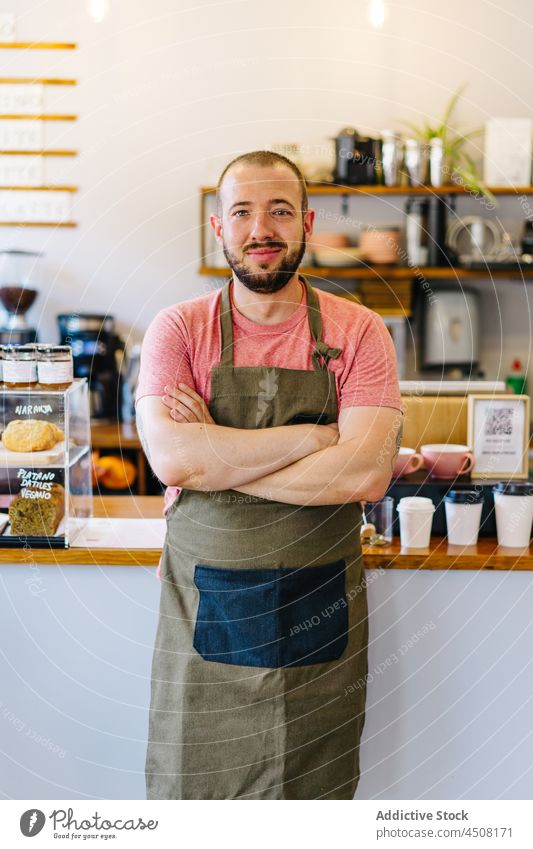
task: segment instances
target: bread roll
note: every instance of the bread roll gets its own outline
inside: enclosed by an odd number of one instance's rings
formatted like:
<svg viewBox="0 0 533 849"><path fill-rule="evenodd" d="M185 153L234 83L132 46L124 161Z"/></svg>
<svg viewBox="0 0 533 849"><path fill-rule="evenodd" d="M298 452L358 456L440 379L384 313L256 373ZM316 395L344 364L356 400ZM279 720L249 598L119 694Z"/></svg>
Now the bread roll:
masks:
<svg viewBox="0 0 533 849"><path fill-rule="evenodd" d="M50 423L53 429L56 441L57 442L64 440L65 436L63 430L53 423Z"/></svg>
<svg viewBox="0 0 533 849"><path fill-rule="evenodd" d="M3 434L2 441L4 446L9 450L17 452L30 452L51 449L58 442L57 431L63 434L61 430L47 421L41 420L27 419L25 420L12 420L7 426Z"/></svg>

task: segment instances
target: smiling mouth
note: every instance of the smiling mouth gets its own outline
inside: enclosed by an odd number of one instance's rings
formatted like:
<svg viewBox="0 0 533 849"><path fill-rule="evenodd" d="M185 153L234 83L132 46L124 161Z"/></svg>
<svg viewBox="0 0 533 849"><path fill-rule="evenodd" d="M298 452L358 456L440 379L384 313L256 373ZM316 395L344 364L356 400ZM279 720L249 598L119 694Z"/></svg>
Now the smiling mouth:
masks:
<svg viewBox="0 0 533 849"><path fill-rule="evenodd" d="M268 259L278 254L282 249L281 247L264 247L262 248L254 248L250 249L246 252L248 256L249 255L259 259Z"/></svg>

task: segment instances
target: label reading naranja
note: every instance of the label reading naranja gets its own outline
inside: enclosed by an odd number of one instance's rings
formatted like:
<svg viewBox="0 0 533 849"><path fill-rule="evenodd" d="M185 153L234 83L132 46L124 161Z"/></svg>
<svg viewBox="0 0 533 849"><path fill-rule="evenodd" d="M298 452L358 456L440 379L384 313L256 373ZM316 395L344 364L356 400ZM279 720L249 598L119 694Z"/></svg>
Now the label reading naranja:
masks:
<svg viewBox="0 0 533 849"><path fill-rule="evenodd" d="M25 405L17 405L15 408L15 414L20 416L40 414L47 415L52 413L54 408L49 404L29 404Z"/></svg>

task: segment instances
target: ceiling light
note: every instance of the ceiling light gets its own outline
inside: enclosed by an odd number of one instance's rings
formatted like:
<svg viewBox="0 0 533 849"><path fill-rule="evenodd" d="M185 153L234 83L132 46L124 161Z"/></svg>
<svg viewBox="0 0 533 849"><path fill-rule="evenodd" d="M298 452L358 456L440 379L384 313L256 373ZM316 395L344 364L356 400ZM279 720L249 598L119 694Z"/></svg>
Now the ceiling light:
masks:
<svg viewBox="0 0 533 849"><path fill-rule="evenodd" d="M89 0L88 5L88 10L90 15L96 23L102 22L108 13L109 9L109 0Z"/></svg>
<svg viewBox="0 0 533 849"><path fill-rule="evenodd" d="M387 14L385 3L381 0L371 0L368 10L368 18L372 26L377 29L382 28Z"/></svg>

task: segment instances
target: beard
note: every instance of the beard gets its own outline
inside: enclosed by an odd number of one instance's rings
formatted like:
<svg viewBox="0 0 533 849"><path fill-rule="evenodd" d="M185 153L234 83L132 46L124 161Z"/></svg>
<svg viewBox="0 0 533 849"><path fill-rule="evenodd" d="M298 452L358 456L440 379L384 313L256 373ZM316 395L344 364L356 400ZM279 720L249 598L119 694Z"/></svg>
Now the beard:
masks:
<svg viewBox="0 0 533 849"><path fill-rule="evenodd" d="M271 294L279 291L286 286L300 265L306 249L305 235L302 229L302 240L292 250L287 252L280 264L272 271L268 271L268 263L259 264L259 268L264 270L253 270L234 254L229 249L225 243L222 245L226 261L241 283L248 289L253 292L265 294ZM254 243L248 246L247 250L270 247L283 249L287 247L286 243L275 241L269 241L265 243Z"/></svg>

